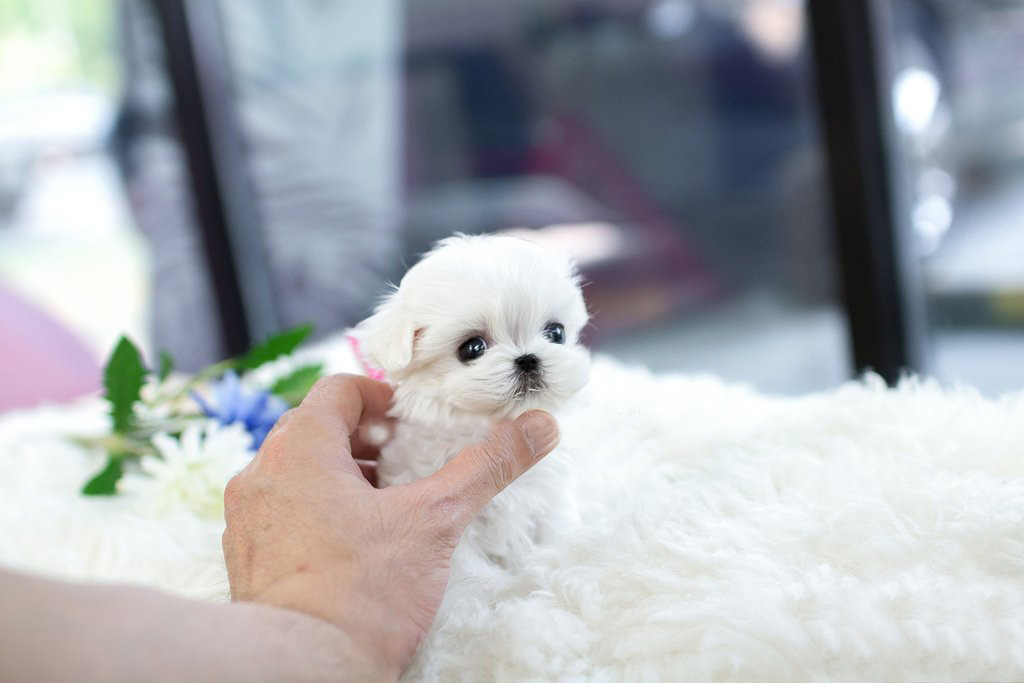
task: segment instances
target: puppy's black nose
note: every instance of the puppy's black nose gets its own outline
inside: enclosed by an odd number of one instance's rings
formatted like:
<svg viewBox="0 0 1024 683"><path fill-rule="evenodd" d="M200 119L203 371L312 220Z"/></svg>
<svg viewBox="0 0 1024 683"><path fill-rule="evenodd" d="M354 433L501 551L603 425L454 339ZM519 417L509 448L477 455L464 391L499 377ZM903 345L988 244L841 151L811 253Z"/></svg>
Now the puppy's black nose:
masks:
<svg viewBox="0 0 1024 683"><path fill-rule="evenodd" d="M515 365L521 372L528 373L536 372L540 366L540 360L533 354L526 354L519 357L515 360Z"/></svg>

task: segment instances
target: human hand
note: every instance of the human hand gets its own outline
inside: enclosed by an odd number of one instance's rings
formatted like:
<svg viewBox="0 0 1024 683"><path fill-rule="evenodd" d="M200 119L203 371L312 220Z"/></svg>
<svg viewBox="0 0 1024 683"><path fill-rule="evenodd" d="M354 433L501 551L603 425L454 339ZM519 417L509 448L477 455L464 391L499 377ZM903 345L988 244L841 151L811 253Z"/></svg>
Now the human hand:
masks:
<svg viewBox="0 0 1024 683"><path fill-rule="evenodd" d="M558 444L558 429L553 417L537 410L498 425L487 440L464 450L431 477L405 485L375 490L354 458L374 459L376 452L361 435L367 427L383 422L393 394L388 386L363 377L336 375L319 381L299 407L283 415L251 463L228 484L225 494L224 550L233 599L299 610L337 625L368 659L367 664L382 675L398 677L433 621L446 587L452 554L464 528L487 502Z"/></svg>

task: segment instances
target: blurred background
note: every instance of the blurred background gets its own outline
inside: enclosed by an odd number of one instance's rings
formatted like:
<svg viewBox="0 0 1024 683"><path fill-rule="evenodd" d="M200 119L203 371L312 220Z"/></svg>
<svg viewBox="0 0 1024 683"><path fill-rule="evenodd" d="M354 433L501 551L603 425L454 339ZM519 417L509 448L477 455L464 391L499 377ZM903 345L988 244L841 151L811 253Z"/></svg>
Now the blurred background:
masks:
<svg viewBox="0 0 1024 683"><path fill-rule="evenodd" d="M874 109L885 135L879 144L888 196L878 221L900 251L890 278L868 267L877 257L848 249L851 194L843 186L842 108L821 93L850 91L856 104L866 85L825 68L831 41L812 38L826 24L801 0L374 0L1 0L0 22L0 409L74 397L99 387L99 368L118 335L127 331L151 356L165 348L188 370L225 357L279 327L313 320L322 336L355 323L431 242L453 232L510 231L569 250L581 264L593 321L586 338L593 349L661 371L708 372L786 395L830 387L877 363L857 350L888 331L863 327L850 312L861 298L902 300L910 353L898 364L993 394L1024 386L1024 54L1024 2L989 0L872 0L875 35L856 47L876 69Z"/></svg>

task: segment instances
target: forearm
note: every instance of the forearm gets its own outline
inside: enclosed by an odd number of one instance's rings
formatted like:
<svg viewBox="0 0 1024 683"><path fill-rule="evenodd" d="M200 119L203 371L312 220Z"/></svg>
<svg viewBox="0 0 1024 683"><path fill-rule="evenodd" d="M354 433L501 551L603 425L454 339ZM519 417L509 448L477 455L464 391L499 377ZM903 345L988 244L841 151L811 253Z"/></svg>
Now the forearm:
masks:
<svg viewBox="0 0 1024 683"><path fill-rule="evenodd" d="M76 585L50 581L0 571L0 680L102 681L205 681L336 681L381 680L384 675L342 630L331 624L298 612L250 603L212 604L193 601L141 588Z"/></svg>

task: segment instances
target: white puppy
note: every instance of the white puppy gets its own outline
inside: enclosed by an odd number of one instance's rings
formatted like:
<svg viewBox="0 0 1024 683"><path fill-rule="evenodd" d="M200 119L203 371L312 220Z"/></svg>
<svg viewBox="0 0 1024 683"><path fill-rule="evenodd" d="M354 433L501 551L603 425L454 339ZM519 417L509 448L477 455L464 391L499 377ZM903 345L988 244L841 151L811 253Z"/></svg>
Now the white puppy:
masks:
<svg viewBox="0 0 1024 683"><path fill-rule="evenodd" d="M399 419L393 439L382 449L378 472L382 484L399 484L432 474L466 446L485 437L495 422L535 408L556 412L588 381L589 353L578 341L588 316L572 262L533 243L509 236L459 236L442 240L404 276L400 284L357 329L370 361L385 371L396 392L391 415ZM512 560L521 546L540 540L571 513L565 490L568 467L556 450L491 502L464 537L463 544L472 544L494 559Z"/></svg>

